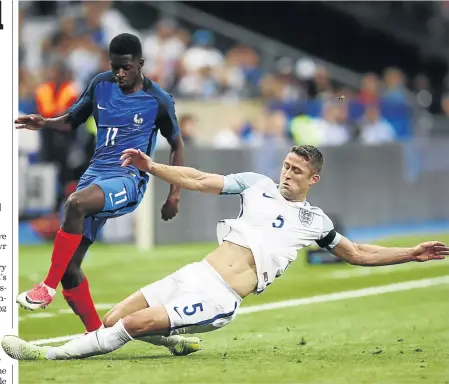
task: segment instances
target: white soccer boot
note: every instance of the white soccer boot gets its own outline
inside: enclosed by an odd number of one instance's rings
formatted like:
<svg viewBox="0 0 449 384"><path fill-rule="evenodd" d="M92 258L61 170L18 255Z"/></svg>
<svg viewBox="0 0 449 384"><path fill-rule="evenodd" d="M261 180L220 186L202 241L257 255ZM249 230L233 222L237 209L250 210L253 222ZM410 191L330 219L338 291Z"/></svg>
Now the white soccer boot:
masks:
<svg viewBox="0 0 449 384"><path fill-rule="evenodd" d="M14 359L19 360L46 360L46 355L48 351L52 347L48 346L40 347L25 341L21 339L16 336L11 335L7 335L2 338L1 344L3 349L7 355Z"/></svg>

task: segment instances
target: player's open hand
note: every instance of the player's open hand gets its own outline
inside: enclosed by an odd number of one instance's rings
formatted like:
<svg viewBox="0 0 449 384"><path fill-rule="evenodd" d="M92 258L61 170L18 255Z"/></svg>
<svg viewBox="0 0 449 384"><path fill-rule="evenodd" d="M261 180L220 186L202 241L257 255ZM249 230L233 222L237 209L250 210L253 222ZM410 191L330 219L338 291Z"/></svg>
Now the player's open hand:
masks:
<svg viewBox="0 0 449 384"><path fill-rule="evenodd" d="M423 262L430 260L440 260L444 259L449 256L449 247L444 244L444 243L436 241L425 242L420 244L413 248L412 256L415 261Z"/></svg>
<svg viewBox="0 0 449 384"><path fill-rule="evenodd" d="M41 130L40 129L45 125L46 119L41 116L37 114L33 114L29 115L26 115L18 117L14 122L16 125L16 129Z"/></svg>
<svg viewBox="0 0 449 384"><path fill-rule="evenodd" d="M146 172L150 172L152 164L152 161L150 157L141 151L137 149L127 149L122 152L120 159L122 163L121 167L126 167L130 165L133 165L140 170Z"/></svg>

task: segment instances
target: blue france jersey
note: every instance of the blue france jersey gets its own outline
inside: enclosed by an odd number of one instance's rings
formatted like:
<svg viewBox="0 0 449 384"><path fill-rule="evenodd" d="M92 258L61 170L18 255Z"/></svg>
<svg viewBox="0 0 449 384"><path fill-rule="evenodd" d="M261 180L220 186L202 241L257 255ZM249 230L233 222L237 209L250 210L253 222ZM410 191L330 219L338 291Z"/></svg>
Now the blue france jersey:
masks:
<svg viewBox="0 0 449 384"><path fill-rule="evenodd" d="M128 148L139 149L151 156L155 147L158 128L169 142L173 142L180 134L179 128L175 113L174 102L171 96L158 85L147 78L144 78L143 88L134 94L124 94L114 79L112 72L104 72L93 78L77 102L69 109L69 117L74 128L85 122L92 114L97 126L97 144L87 174L97 175L106 173L110 175L122 175L128 173L142 174L133 165L122 169L120 158L122 151ZM148 176L144 176L148 181Z"/></svg>

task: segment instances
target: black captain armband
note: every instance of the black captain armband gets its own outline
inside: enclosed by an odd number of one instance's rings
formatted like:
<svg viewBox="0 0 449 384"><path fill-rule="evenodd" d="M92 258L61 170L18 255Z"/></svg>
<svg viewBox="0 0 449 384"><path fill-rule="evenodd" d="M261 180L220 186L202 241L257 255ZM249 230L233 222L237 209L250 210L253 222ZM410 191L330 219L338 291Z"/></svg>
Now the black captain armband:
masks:
<svg viewBox="0 0 449 384"><path fill-rule="evenodd" d="M336 233L335 229L332 229L325 237L321 239L316 241L317 245L322 248L328 248L330 244L334 241L336 236L337 236L337 231Z"/></svg>

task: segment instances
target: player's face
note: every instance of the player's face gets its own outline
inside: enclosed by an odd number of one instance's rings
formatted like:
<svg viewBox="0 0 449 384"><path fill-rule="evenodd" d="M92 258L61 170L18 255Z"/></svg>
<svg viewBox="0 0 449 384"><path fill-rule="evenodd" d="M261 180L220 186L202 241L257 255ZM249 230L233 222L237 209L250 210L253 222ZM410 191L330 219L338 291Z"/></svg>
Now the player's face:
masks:
<svg viewBox="0 0 449 384"><path fill-rule="evenodd" d="M312 185L319 181L320 176L314 173L309 162L305 158L290 152L286 157L283 164L280 180L280 191L283 197L289 200L295 201L296 200L304 200L306 196L307 192L311 185Z"/></svg>
<svg viewBox="0 0 449 384"><path fill-rule="evenodd" d="M121 89L126 90L133 88L136 83L137 79L141 76L141 72L142 62L137 59L133 59L132 55L120 55L110 54L110 62L112 71L118 84Z"/></svg>

